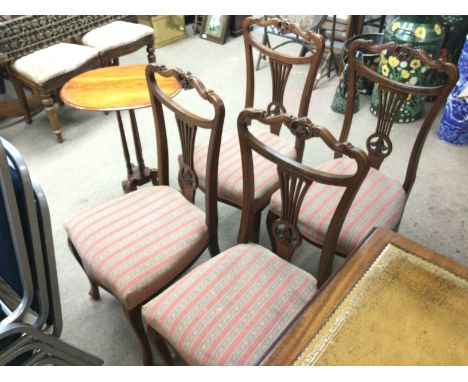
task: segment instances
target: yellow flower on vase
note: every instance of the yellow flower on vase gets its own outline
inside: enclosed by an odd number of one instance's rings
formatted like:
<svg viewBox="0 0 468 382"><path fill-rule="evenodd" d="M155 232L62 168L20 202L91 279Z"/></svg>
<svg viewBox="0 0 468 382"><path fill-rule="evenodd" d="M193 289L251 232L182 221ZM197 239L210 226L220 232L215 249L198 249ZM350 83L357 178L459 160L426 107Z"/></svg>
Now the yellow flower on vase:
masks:
<svg viewBox="0 0 468 382"><path fill-rule="evenodd" d="M401 23L399 22L397 22L393 24L391 28L392 32L394 32L401 27Z"/></svg>
<svg viewBox="0 0 468 382"><path fill-rule="evenodd" d="M402 78L407 79L410 77L410 74L408 70L404 69L401 72L401 74Z"/></svg>
<svg viewBox="0 0 468 382"><path fill-rule="evenodd" d="M389 73L389 69L387 65L385 64L383 64L381 69L382 73L385 77L388 77Z"/></svg>
<svg viewBox="0 0 468 382"><path fill-rule="evenodd" d="M435 24L434 29L435 33L438 35L440 35L442 32L441 26L439 24Z"/></svg>
<svg viewBox="0 0 468 382"><path fill-rule="evenodd" d="M399 65L399 61L400 62L395 56L390 56L388 60L389 65L393 68L394 68Z"/></svg>
<svg viewBox="0 0 468 382"><path fill-rule="evenodd" d="M412 59L410 63L410 67L413 69L417 69L421 66L421 62L420 59Z"/></svg>
<svg viewBox="0 0 468 382"><path fill-rule="evenodd" d="M382 52L381 51L380 57L380 61L382 64L386 64L387 62L387 60L384 53Z"/></svg>
<svg viewBox="0 0 468 382"><path fill-rule="evenodd" d="M415 29L415 33L414 31L416 37L421 39L425 39L426 35L426 31L425 27L421 26L419 26Z"/></svg>

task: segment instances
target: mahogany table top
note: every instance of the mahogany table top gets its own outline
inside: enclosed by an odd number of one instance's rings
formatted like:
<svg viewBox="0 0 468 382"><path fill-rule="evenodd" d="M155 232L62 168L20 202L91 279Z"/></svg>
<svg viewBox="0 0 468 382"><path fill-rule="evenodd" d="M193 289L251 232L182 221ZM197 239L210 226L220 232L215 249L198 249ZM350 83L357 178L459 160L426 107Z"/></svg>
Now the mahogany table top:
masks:
<svg viewBox="0 0 468 382"><path fill-rule="evenodd" d="M68 81L61 90L61 97L64 103L78 109L101 111L124 110L143 108L151 105L145 74L146 64L135 65L113 66L95 69L81 74ZM167 95L172 97L180 91L180 85L174 77L166 78L160 76L156 73L156 79L159 86Z"/></svg>

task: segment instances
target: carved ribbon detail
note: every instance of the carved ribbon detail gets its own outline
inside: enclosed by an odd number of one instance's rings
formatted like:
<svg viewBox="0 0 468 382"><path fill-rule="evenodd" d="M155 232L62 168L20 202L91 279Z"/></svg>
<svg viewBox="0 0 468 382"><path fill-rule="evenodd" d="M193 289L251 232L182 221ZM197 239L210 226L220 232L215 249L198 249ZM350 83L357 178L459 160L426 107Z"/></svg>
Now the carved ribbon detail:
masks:
<svg viewBox="0 0 468 382"><path fill-rule="evenodd" d="M418 56L418 52L406 46L402 46L400 45L395 47L394 51L394 55L396 56L399 61L409 61Z"/></svg>
<svg viewBox="0 0 468 382"><path fill-rule="evenodd" d="M289 126L290 131L296 136L306 140L318 136L318 130L312 122L306 117L300 117L302 118L297 118L293 120Z"/></svg>
<svg viewBox="0 0 468 382"><path fill-rule="evenodd" d="M181 72L178 72L176 78L180 85L181 85L182 89L187 90L191 89L193 87L189 77L192 74L189 72L185 73Z"/></svg>
<svg viewBox="0 0 468 382"><path fill-rule="evenodd" d="M276 25L279 34L285 35L291 33L291 26L289 22L285 21L278 21L277 26Z"/></svg>

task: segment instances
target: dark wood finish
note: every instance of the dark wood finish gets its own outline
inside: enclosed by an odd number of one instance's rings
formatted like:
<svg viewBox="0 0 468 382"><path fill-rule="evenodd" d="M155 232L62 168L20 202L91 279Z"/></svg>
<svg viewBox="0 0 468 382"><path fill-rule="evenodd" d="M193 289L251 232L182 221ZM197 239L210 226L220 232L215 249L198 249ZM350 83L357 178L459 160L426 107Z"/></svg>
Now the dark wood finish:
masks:
<svg viewBox="0 0 468 382"><path fill-rule="evenodd" d="M276 18L265 20L252 17L246 17L243 22L243 34L246 58L246 71L247 75L245 107L254 107L255 76L253 57L253 48L257 49L262 54L269 58L272 77L272 101L267 105L268 114L273 115L286 112L283 102L285 89L292 66L297 65L303 65L308 67L308 73L304 81L298 115L302 117L307 115L315 79L324 49L324 42L322 36L312 32L303 31L297 24L287 22ZM270 26L276 29L279 34L296 33L300 39L315 51L312 55L305 57L294 57L273 50L254 38L251 33L252 26ZM269 203L271 193L256 201L253 213L255 218L251 227L250 238L252 242L258 242L261 216L261 212ZM298 160L302 159L304 144L302 139L297 138L295 144ZM236 204L219 197L218 200L239 209L243 209L243 204ZM273 133L279 134L281 125L270 126Z"/></svg>
<svg viewBox="0 0 468 382"><path fill-rule="evenodd" d="M424 51L413 49L405 45L400 46L394 43L388 43L374 46L372 41L358 39L350 44L349 57L349 70L348 95L344 120L339 141L345 143L348 139L352 121L354 104L357 93L356 87L358 76L364 76L379 85L379 104L376 129L366 140L367 153L370 166L379 170L381 163L391 154L393 145L390 136L395 117L406 99L410 96L416 95L437 96L421 126L413 147L407 166L407 171L403 186L408 197L416 177L417 167L424 143L434 119L443 105L448 95L458 79L458 70L453 64L437 60L432 60ZM356 59L356 52L360 49L378 53L388 48L400 60L410 61L415 58L420 60L429 67L447 75L447 80L445 84L434 87L411 86L387 78L375 72L360 61ZM311 244L323 250L323 244L313 241L303 235L301 237ZM349 255L336 249L336 254L340 256L345 257ZM335 158L341 157L343 153L335 152ZM270 215L269 222L275 219ZM399 221L394 229L398 230Z"/></svg>
<svg viewBox="0 0 468 382"><path fill-rule="evenodd" d="M151 102L146 81L145 72L146 65L142 65L112 66L97 69L80 74L66 83L61 90L61 97L66 104L75 108L96 111L116 111L119 129L127 171L127 179L122 182L122 188L125 193L133 191L138 187L151 181L155 185L157 181L157 173L156 169L145 167L137 122L134 110L150 106ZM131 161L121 113L124 110L128 110L135 151L137 165L134 165ZM161 77L157 73L158 79L158 84L168 96L172 97L180 91L180 85L177 79ZM125 89L125 91L116 91L116 89Z"/></svg>
<svg viewBox="0 0 468 382"><path fill-rule="evenodd" d="M357 93L356 87L358 76L362 76L370 80L378 85L379 101L376 130L367 138L366 145L369 157L369 162L372 167L379 169L383 160L391 154L393 145L390 136L395 117L406 99L413 96L434 96L435 98L423 122L419 128L419 132L414 143L409 160L403 187L408 196L415 181L419 159L428 133L438 113L444 104L447 97L458 80L458 70L452 63L431 59L425 51L412 48L406 45L399 45L393 42L377 45L369 41L358 39L350 44L348 52L348 95L344 120L339 141L343 142L348 139L353 117L353 107ZM432 87L413 86L395 81L381 75L369 68L361 61L356 58L356 53L361 49L375 53L379 53L386 49L397 57L399 61L409 62L414 59L418 59L429 68L446 75L447 79L445 84ZM338 153L335 157L341 156Z"/></svg>
<svg viewBox="0 0 468 382"><path fill-rule="evenodd" d="M274 252L289 261L294 251L301 244L301 235L297 227L297 221L300 208L306 192L313 182L342 187L345 189L331 220L321 253L317 286L319 287L327 280L331 273L338 237L350 206L369 169L367 156L363 150L354 147L348 142L344 143L338 142L328 130L314 125L307 117L297 118L287 114L271 115L266 111L251 109L247 109L240 113L238 120L238 130L241 149L243 176L243 204L239 242L244 243L249 241L254 214L258 213L254 196L254 186L255 182L252 151L256 152L277 165L280 182L282 211L281 216L275 219L270 215L268 219L269 225L268 229ZM353 175L338 175L316 170L286 157L263 143L250 133L248 128L253 120L269 126L285 125L296 137L300 137L303 141L316 137L321 139L333 152L343 154L356 161L357 169Z"/></svg>
<svg viewBox="0 0 468 382"><path fill-rule="evenodd" d="M187 149L193 146L190 142L196 131L193 126L211 130L210 143L208 154L207 188L205 198L206 222L209 234L208 248L213 256L219 253L217 234L217 171L220 143L224 118L224 106L222 100L211 90L207 90L201 81L195 77L178 69L167 69L166 67L151 64L146 67L146 76L152 107L156 131L158 158L158 174L156 186L169 186L169 171L168 146L163 109L163 105L175 114L181 135L183 155L184 160L180 169L180 173L187 168L193 170L193 148L191 159ZM183 90L195 89L201 98L213 105L215 114L212 120L205 119L187 110L171 99L171 95L166 94L166 90L159 86L159 78L163 82L169 78L175 78ZM187 270L206 248L203 248L193 261L162 288L153 292L150 296L132 308L124 310L140 342L143 356L143 364L148 365L152 364L151 348L142 325L141 314L141 307L170 285ZM90 294L94 299L99 297L99 286L113 294L86 273L81 260L72 242L69 239L69 245L73 254L85 272L91 284ZM158 335L154 333L150 333L152 339L156 344L164 358L168 359L170 353ZM181 175L181 182L186 182L185 176ZM190 200L190 193L187 197L182 187L185 196Z"/></svg>
<svg viewBox="0 0 468 382"><path fill-rule="evenodd" d="M218 165L222 131L225 114L223 101L211 90L207 90L201 81L189 73L185 73L179 69L168 69L164 66L158 66L153 64L147 66L146 73L152 106L157 140L158 170L158 185L169 185L169 166L167 136L163 105L174 113L176 119L181 140L182 154L178 177L181 190L189 201L193 202L198 181L193 165L194 146L197 128L209 129L211 131L208 151L205 196L206 223L209 231L209 249L212 256L219 254L218 235L218 212L217 207ZM210 103L214 110L214 117L210 120L199 116L187 110L169 97L158 85L156 74L164 78L176 78L183 90L195 89L201 98Z"/></svg>
<svg viewBox="0 0 468 382"><path fill-rule="evenodd" d="M359 185L364 178L368 169L366 154L362 150L352 147L349 143L343 144L338 142L329 131L314 125L306 118L296 118L286 114L270 115L265 111L250 108L242 111L238 118L238 128L242 158L242 163L244 178L244 189L241 228L239 234L239 243L246 243L250 241L253 228L257 223L259 215L255 208L256 202L254 198L252 150L278 164L279 172L289 179L282 183L293 184L290 179L295 178L304 183L316 181L346 186L347 190L343 199L347 198L346 203L350 204ZM262 143L249 132L248 128L252 120L268 125L284 124L295 134L310 138L318 137L333 150L337 150L351 156L356 160L358 168L356 174L349 176L333 176L310 168L298 162L285 157ZM286 187L282 191L292 196L285 202L289 207L285 209L284 219L279 223L285 226L286 230L275 236L276 240L274 248L275 253L283 257L288 256L292 236L290 231L295 229L293 222L297 213L296 208L300 208L302 188ZM168 365L174 365L175 363L167 344L161 346L160 341L165 339L148 324L148 335L160 349ZM322 268L326 267L325 260Z"/></svg>
<svg viewBox="0 0 468 382"><path fill-rule="evenodd" d="M254 75L253 52L253 47L262 54L269 58L272 77L272 83L273 89L272 100L266 108L273 114L277 114L286 112L286 108L283 104L284 93L290 71L293 65L304 65L308 67L308 71L301 94L301 99L297 117L303 117L308 114L309 106L315 79L324 50L324 41L322 36L313 32L302 30L299 25L275 18L265 20L249 17L243 21L244 42L246 58L246 71L247 75L245 105L246 108L254 107L255 79ZM287 55L273 50L254 38L250 32L253 26L269 27L273 27L278 34L285 35L289 33L295 33L302 42L310 47L314 54L304 57L296 57ZM297 141L296 146L298 150L298 157L302 158L303 146L301 149L301 143ZM272 132L276 132L275 128Z"/></svg>
<svg viewBox="0 0 468 382"><path fill-rule="evenodd" d="M291 365L310 340L321 327L326 319L333 313L337 306L351 290L357 281L361 278L389 242L401 248L452 272L464 278L468 278L468 268L461 265L388 229L378 227L373 233L353 255L349 257L336 273L326 283L300 315L292 322L290 327L264 357L260 364L267 365Z"/></svg>

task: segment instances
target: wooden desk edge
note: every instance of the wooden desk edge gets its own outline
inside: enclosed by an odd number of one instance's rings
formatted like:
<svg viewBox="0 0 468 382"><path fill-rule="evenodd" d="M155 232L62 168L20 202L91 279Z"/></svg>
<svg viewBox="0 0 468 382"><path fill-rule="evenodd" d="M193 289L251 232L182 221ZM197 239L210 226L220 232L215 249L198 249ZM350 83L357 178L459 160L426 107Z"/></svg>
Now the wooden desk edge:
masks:
<svg viewBox="0 0 468 382"><path fill-rule="evenodd" d="M279 339L274 347L269 351L261 362L261 365L292 365L306 345L339 303L348 293L353 286L370 266L385 247L390 242L400 247L467 279L468 277L468 268L404 237L390 230L383 228L377 228L362 245L347 260L324 285L302 313L290 326L283 336Z"/></svg>

